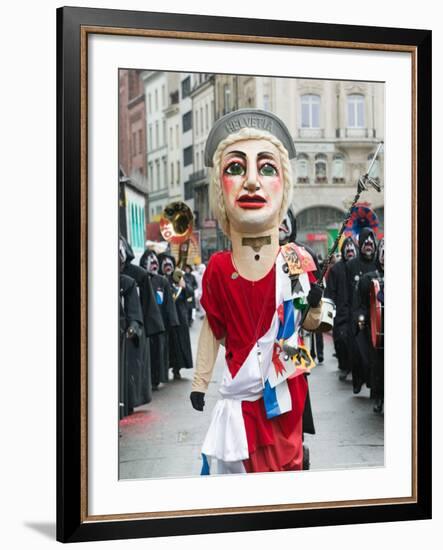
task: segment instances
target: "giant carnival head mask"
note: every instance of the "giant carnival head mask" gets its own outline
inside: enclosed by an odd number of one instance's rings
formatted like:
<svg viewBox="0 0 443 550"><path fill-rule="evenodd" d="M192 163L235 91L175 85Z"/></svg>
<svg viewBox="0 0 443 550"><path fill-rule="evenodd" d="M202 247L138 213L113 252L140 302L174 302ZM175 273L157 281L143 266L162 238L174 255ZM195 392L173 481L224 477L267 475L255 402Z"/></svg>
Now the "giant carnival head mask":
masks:
<svg viewBox="0 0 443 550"><path fill-rule="evenodd" d="M289 160L295 157L294 141L284 123L271 113L257 109L242 109L230 113L216 121L208 137L205 152L205 164L213 168L210 186L210 200L212 209L225 233L229 236L231 227L241 233L256 233L278 226L284 217L291 199L292 189L292 174Z"/></svg>

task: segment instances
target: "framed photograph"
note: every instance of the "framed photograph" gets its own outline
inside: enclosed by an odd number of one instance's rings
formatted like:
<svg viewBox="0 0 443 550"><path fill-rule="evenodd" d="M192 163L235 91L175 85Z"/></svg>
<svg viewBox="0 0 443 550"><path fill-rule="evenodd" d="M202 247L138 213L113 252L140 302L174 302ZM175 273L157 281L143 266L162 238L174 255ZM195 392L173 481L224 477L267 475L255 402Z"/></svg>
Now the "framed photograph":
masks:
<svg viewBox="0 0 443 550"><path fill-rule="evenodd" d="M431 31L96 9L71 7L57 9L58 344L57 401L57 540L69 542L423 519L431 518ZM213 198L221 165L228 179L243 178L241 208L255 213L268 199L260 194L261 179L282 176L287 201L276 228L278 254L291 275L290 310L301 321L295 345L283 328L270 361L287 386L269 376L255 397L225 393L249 359L248 350L236 371L233 366L244 343L242 325L265 322L267 274L248 280L248 263L235 265L235 231L224 182L217 200ZM248 295L242 318L234 307L221 330L207 293L210 280L223 308ZM257 182L250 176L248 139L273 146L257 154ZM261 249L275 242L260 232L260 242L241 240L259 266ZM232 258L226 284L213 275L215 259ZM271 317L286 327L286 301L270 305ZM260 369L265 335L254 332L254 348ZM343 266L344 299L334 291L338 265ZM285 247L289 239L291 252L306 269L297 272ZM340 332L340 306L346 307L346 331ZM318 324L309 328L306 319L319 308ZM297 451L292 448L297 398ZM225 152L238 158L224 165ZM208 342L222 340L213 353ZM373 263L352 270L359 260ZM296 379L304 397L292 390ZM275 400L269 405L269 384Z"/></svg>

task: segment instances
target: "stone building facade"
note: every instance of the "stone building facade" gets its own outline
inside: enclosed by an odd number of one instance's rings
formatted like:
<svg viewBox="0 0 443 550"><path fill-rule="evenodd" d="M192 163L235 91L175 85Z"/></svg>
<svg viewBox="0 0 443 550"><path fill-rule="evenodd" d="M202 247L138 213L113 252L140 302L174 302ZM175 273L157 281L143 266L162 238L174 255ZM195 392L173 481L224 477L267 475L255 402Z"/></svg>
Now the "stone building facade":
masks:
<svg viewBox="0 0 443 550"><path fill-rule="evenodd" d="M228 243L216 225L209 208L208 193L209 173L203 162L205 141L214 120L237 108L256 107L273 112L283 119L294 139L297 155L293 162L294 197L292 207L297 218L299 239L309 243L324 256L327 248L327 233L338 229L355 194L358 177L365 173L379 142L384 139L384 85L380 83L301 79L191 73L170 73L143 71L141 75L146 106L145 127L146 150L145 161L149 192L148 222L157 222L165 205L172 200L184 200L195 213L199 232L209 254L216 248L224 248ZM362 195L361 201L374 210L378 216L382 232L384 220L384 194L369 190ZM372 175L384 186L384 162L382 153L373 166ZM128 134L126 146L128 150L132 147L133 136ZM129 154L122 149L122 159Z"/></svg>

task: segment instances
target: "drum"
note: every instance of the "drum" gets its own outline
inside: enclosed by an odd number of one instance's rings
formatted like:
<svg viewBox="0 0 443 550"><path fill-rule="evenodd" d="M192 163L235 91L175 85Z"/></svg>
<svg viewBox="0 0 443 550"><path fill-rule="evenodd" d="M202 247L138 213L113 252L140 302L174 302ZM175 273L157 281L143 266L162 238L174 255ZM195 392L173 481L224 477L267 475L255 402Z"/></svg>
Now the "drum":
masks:
<svg viewBox="0 0 443 550"><path fill-rule="evenodd" d="M330 331L333 327L334 320L335 314L335 304L331 299L327 298L322 298L322 308L321 313L320 324L316 331L317 332L326 332Z"/></svg>
<svg viewBox="0 0 443 550"><path fill-rule="evenodd" d="M379 299L379 293L381 289L379 280L374 278L371 282L370 291L370 311L369 309L370 317L370 330L372 346L376 349L384 349L384 303L381 303Z"/></svg>

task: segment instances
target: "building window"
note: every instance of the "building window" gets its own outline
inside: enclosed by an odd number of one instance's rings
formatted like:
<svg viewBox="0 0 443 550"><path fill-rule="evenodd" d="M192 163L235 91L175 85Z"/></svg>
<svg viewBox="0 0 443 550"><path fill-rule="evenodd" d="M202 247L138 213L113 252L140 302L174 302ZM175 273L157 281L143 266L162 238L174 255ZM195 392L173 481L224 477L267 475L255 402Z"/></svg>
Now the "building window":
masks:
<svg viewBox="0 0 443 550"><path fill-rule="evenodd" d="M167 162L166 158L163 158L162 161L163 167L163 171L162 188L167 186L168 179L167 176Z"/></svg>
<svg viewBox="0 0 443 550"><path fill-rule="evenodd" d="M156 88L155 93L155 99L154 104L156 113L158 110L158 91Z"/></svg>
<svg viewBox="0 0 443 550"><path fill-rule="evenodd" d="M183 80L181 84L182 92L182 98L185 98L189 96L191 92L191 79L189 75L188 77Z"/></svg>
<svg viewBox="0 0 443 550"><path fill-rule="evenodd" d="M176 128L176 148L179 148L179 126L177 123Z"/></svg>
<svg viewBox="0 0 443 550"><path fill-rule="evenodd" d="M173 145L173 129L171 126L169 129L169 146L172 151Z"/></svg>
<svg viewBox="0 0 443 550"><path fill-rule="evenodd" d="M305 153L300 153L297 157L296 161L296 165L297 183L309 183L308 166L308 157Z"/></svg>
<svg viewBox="0 0 443 550"><path fill-rule="evenodd" d="M176 182L178 186L180 183L180 163L181 162L177 161L177 180Z"/></svg>
<svg viewBox="0 0 443 550"><path fill-rule="evenodd" d="M199 168L199 163L200 159L199 152L197 152L196 155L196 169L198 172Z"/></svg>
<svg viewBox="0 0 443 550"><path fill-rule="evenodd" d="M183 134L192 128L192 111L189 111L183 115L182 120Z"/></svg>
<svg viewBox="0 0 443 550"><path fill-rule="evenodd" d="M223 93L224 99L224 113L227 113L231 111L231 93L230 88L228 84L225 84Z"/></svg>
<svg viewBox="0 0 443 550"><path fill-rule="evenodd" d="M270 109L270 100L269 95L265 94L263 98L263 108L265 111L269 111Z"/></svg>
<svg viewBox="0 0 443 550"><path fill-rule="evenodd" d="M208 110L208 106L206 103L205 108L205 126L207 132L209 128L209 117Z"/></svg>
<svg viewBox="0 0 443 550"><path fill-rule="evenodd" d="M142 151L142 131L141 128L138 132L139 136L139 152L141 155Z"/></svg>
<svg viewBox="0 0 443 550"><path fill-rule="evenodd" d="M170 177L170 181L172 187L174 184L174 165L172 162L170 165L170 172L171 170Z"/></svg>
<svg viewBox="0 0 443 550"><path fill-rule="evenodd" d="M196 109L195 116L195 131L197 137L198 135L198 127L199 129L198 120L198 112Z"/></svg>
<svg viewBox="0 0 443 550"><path fill-rule="evenodd" d="M203 106L200 110L200 125L201 133L203 134L204 127L203 112Z"/></svg>
<svg viewBox="0 0 443 550"><path fill-rule="evenodd" d="M166 145L167 143L167 133L166 124L166 120L163 120L162 124L163 128L163 145Z"/></svg>
<svg viewBox="0 0 443 550"><path fill-rule="evenodd" d="M166 94L165 85L162 85L162 107L165 108L166 106Z"/></svg>
<svg viewBox="0 0 443 550"><path fill-rule="evenodd" d="M140 205L130 202L129 201L128 208L129 236L130 243L132 247L136 250L143 250L144 246L145 236L145 222L144 209Z"/></svg>
<svg viewBox="0 0 443 550"><path fill-rule="evenodd" d="M348 128L365 128L365 104L364 106L365 99L362 94L351 94L347 96Z"/></svg>
<svg viewBox="0 0 443 550"><path fill-rule="evenodd" d="M301 97L301 123L302 128L320 128L320 96L313 94L306 94Z"/></svg>
<svg viewBox="0 0 443 550"><path fill-rule="evenodd" d="M131 155L133 158L136 154L136 134L134 131L132 134L131 151Z"/></svg>
<svg viewBox="0 0 443 550"><path fill-rule="evenodd" d="M187 166L192 164L193 148L192 146L188 146L190 147L186 147L183 151L183 160L184 166Z"/></svg>
<svg viewBox="0 0 443 550"><path fill-rule="evenodd" d="M158 148L159 146L159 123L157 120L155 123L155 147Z"/></svg>
<svg viewBox="0 0 443 550"><path fill-rule="evenodd" d="M345 169L344 156L341 154L335 154L333 158L332 167L332 179L333 183L345 183Z"/></svg>
<svg viewBox="0 0 443 550"><path fill-rule="evenodd" d="M148 111L150 115L152 112L152 101L151 94L148 94Z"/></svg>
<svg viewBox="0 0 443 550"><path fill-rule="evenodd" d="M156 162L156 175L155 188L157 191L160 187L160 164L158 160Z"/></svg>
<svg viewBox="0 0 443 550"><path fill-rule="evenodd" d="M152 163L153 162L149 163L149 187L150 191L153 191L153 167Z"/></svg>
<svg viewBox="0 0 443 550"><path fill-rule="evenodd" d="M327 158L325 154L320 153L315 156L315 183L327 183Z"/></svg>
<svg viewBox="0 0 443 550"><path fill-rule="evenodd" d="M153 149L153 145L152 128L152 124L150 124L149 127L149 140L148 149L151 150Z"/></svg>

